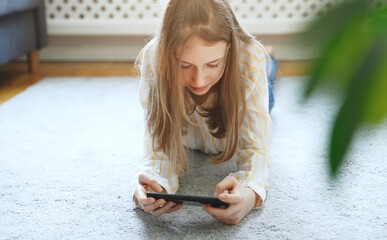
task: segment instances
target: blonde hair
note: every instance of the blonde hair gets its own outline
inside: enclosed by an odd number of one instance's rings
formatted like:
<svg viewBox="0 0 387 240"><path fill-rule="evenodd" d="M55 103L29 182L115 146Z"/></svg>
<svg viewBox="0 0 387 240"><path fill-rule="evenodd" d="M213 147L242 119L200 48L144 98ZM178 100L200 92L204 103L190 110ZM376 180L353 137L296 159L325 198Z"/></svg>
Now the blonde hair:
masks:
<svg viewBox="0 0 387 240"><path fill-rule="evenodd" d="M190 122L189 115L192 111L192 100L189 91L184 88L179 60L176 56L176 50L179 46L183 46L189 37L196 35L211 43L225 41L230 44L227 56L225 70L218 84L216 84L215 105L208 108L202 108L201 115L207 118L206 122L212 135L217 138L226 138L226 146L225 151L211 160L215 164L227 161L233 156L238 146L239 130L245 111L245 98L246 84L241 76L239 64L239 56L241 44L253 42L254 38L243 30L236 18L227 0L170 0L167 6L161 28L156 36L157 44L154 56L154 68L155 80L150 85L150 90L148 100L146 121L148 129L153 140L153 151L164 151L177 174L182 175L186 172L187 166L185 153L182 139Z"/></svg>

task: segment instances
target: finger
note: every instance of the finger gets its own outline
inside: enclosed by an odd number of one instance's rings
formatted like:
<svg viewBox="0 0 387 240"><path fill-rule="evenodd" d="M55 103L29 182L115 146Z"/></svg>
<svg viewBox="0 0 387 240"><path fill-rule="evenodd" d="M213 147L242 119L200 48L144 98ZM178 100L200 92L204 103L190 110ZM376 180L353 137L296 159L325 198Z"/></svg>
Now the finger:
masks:
<svg viewBox="0 0 387 240"><path fill-rule="evenodd" d="M231 194L227 193L223 193L218 195L219 200L224 201L222 202L235 203L240 203L242 201L242 197L240 193L236 191L234 191L236 192Z"/></svg>
<svg viewBox="0 0 387 240"><path fill-rule="evenodd" d="M215 189L216 193L220 194L224 192L226 190L232 190L236 187L238 183L236 179L233 177L227 177L219 183L217 184Z"/></svg>
<svg viewBox="0 0 387 240"><path fill-rule="evenodd" d="M151 210L151 214L155 216L156 217L158 217L165 213L166 213L175 205L174 202L171 201L169 202L163 206L156 209L152 211Z"/></svg>
<svg viewBox="0 0 387 240"><path fill-rule="evenodd" d="M204 210L215 218L215 217L220 218L226 218L230 215L229 212L230 212L229 208L225 209L224 209L213 207L209 205L204 204L202 207Z"/></svg>
<svg viewBox="0 0 387 240"><path fill-rule="evenodd" d="M233 225L234 225L238 224L240 220L236 219L238 218L232 217L226 218L214 215L211 216L218 221L219 221L226 224Z"/></svg>
<svg viewBox="0 0 387 240"><path fill-rule="evenodd" d="M153 198L148 198L146 199L138 200L139 203L142 207L143 208L146 206L152 205L154 204L159 205L155 203L157 201Z"/></svg>
<svg viewBox="0 0 387 240"><path fill-rule="evenodd" d="M138 185L137 189L136 187L135 195L138 201L141 201L147 199L146 192L145 188L143 186L139 185Z"/></svg>
<svg viewBox="0 0 387 240"><path fill-rule="evenodd" d="M135 195L136 198L138 202L141 206L144 205L146 205L154 203L156 200L153 198L147 198L146 194L146 191L143 186L139 185L136 190Z"/></svg>
<svg viewBox="0 0 387 240"><path fill-rule="evenodd" d="M171 213L180 209L183 207L183 204L176 204L176 205L171 208L171 209L167 211L167 213Z"/></svg>
<svg viewBox="0 0 387 240"><path fill-rule="evenodd" d="M155 202L156 203L145 205L143 206L143 210L148 213L150 213L156 209L163 207L165 204L166 203L164 199L160 199Z"/></svg>
<svg viewBox="0 0 387 240"><path fill-rule="evenodd" d="M152 179L146 175L144 174L140 174L139 176L139 180L140 184L149 186L154 192L162 192L163 190L163 189L159 183L156 180Z"/></svg>
<svg viewBox="0 0 387 240"><path fill-rule="evenodd" d="M231 218L227 218L215 215L211 215L212 217L218 221L219 221L226 224L232 225L236 225L237 223L235 219Z"/></svg>

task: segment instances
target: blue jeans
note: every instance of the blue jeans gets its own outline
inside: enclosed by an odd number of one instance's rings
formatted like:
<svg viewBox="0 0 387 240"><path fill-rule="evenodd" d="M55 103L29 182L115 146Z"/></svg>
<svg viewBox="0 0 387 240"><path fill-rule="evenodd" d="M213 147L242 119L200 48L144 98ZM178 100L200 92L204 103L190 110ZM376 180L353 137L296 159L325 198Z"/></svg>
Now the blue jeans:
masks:
<svg viewBox="0 0 387 240"><path fill-rule="evenodd" d="M270 56L271 58L271 65L269 59L266 58L266 69L268 85L269 97L269 111L270 113L272 109L274 105L273 87L276 73L278 69L278 63L276 59L272 56Z"/></svg>

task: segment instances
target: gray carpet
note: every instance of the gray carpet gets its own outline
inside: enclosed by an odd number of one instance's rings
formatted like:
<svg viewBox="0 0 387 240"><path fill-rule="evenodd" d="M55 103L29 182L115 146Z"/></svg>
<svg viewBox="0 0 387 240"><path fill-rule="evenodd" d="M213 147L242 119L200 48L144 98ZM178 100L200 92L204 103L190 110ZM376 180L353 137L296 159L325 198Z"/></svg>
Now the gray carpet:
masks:
<svg viewBox="0 0 387 240"><path fill-rule="evenodd" d="M136 208L131 201L131 178L141 156L143 123L141 110L137 98L138 79L113 77L109 78L51 78L45 79L0 106L0 239L387 239L387 166L386 161L387 123L373 129L364 129L359 133L338 181L332 182L327 178L325 162L326 151L325 144L332 113L337 107L335 102L324 93L320 93L305 105L300 105L299 98L302 78L282 78L275 89L276 103L272 114L275 127L270 180L271 185L264 208L251 213L237 226L228 226L214 220L200 208L187 206L177 212L157 219ZM211 195L216 184L231 171L235 171L235 162L231 161L224 165L212 166L207 161L208 157L199 152L193 152L190 158L188 175L181 179L180 193Z"/></svg>

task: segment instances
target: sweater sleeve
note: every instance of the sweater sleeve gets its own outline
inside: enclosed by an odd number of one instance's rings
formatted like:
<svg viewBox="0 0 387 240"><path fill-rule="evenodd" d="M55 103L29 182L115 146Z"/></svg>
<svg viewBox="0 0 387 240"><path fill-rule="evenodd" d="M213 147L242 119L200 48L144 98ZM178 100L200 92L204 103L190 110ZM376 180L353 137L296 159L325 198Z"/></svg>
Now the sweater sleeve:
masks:
<svg viewBox="0 0 387 240"><path fill-rule="evenodd" d="M135 187L137 187L139 174L147 174L153 178L165 189L167 193L175 193L178 188L178 176L169 162L168 158L164 152L160 151L153 151L153 141L148 129L146 127L144 132L143 155L139 166L133 180ZM151 53L154 42L153 39L143 50L143 55L140 64L140 81L139 92L140 102L144 111L144 120L147 113L147 106L151 83L155 81L151 63Z"/></svg>
<svg viewBox="0 0 387 240"><path fill-rule="evenodd" d="M267 79L265 69L265 56L260 48L258 44L253 47L247 48L243 51L244 55L241 59L241 63L243 71L247 84L246 107L246 111L240 131L239 143L237 153L237 163L238 171L229 175L234 176L243 186L249 187L255 191L261 198L256 204L255 208L261 208L266 197L266 190L268 187L268 170L270 166L270 162L269 151L271 147L272 135L272 123L268 107L268 90Z"/></svg>

